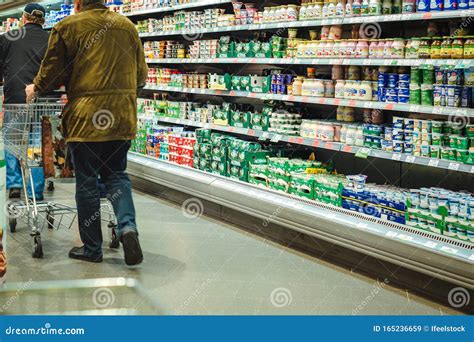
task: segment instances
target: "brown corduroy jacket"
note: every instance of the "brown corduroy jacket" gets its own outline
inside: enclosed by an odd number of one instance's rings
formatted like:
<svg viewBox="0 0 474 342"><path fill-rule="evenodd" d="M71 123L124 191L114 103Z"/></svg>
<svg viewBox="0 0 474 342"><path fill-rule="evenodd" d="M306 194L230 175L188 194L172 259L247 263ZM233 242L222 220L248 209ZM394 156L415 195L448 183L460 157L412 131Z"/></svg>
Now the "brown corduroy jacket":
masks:
<svg viewBox="0 0 474 342"><path fill-rule="evenodd" d="M46 54L38 74L33 82L38 91L44 92L56 89L61 85L65 85L68 98L68 102L64 110L61 125L62 132L68 142L98 142L134 139L137 129L137 87L145 85L148 71L141 40L133 23L126 17L110 11L100 3L87 6L84 10L61 21L52 29Z"/></svg>

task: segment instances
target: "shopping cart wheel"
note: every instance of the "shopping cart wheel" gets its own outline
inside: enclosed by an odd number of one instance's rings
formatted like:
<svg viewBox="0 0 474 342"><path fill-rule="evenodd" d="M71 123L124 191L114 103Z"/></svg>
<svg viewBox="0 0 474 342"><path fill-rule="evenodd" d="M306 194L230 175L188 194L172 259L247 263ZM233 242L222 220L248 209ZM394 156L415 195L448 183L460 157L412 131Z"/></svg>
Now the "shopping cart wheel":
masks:
<svg viewBox="0 0 474 342"><path fill-rule="evenodd" d="M16 218L10 218L9 220L9 224L10 232L12 232L12 233L16 232L17 220Z"/></svg>
<svg viewBox="0 0 474 342"><path fill-rule="evenodd" d="M49 181L48 184L47 190L50 192L54 191L55 189L54 183L53 181Z"/></svg>
<svg viewBox="0 0 474 342"><path fill-rule="evenodd" d="M109 245L109 248L114 249L118 249L120 246L120 241L118 237L117 238L116 229L117 227L114 223L110 223L109 225L109 229L110 227L112 233L111 236L111 241Z"/></svg>
<svg viewBox="0 0 474 342"><path fill-rule="evenodd" d="M32 257L35 258L42 258L43 256L43 250L42 245L41 238L38 234L38 236L34 236L34 243Z"/></svg>

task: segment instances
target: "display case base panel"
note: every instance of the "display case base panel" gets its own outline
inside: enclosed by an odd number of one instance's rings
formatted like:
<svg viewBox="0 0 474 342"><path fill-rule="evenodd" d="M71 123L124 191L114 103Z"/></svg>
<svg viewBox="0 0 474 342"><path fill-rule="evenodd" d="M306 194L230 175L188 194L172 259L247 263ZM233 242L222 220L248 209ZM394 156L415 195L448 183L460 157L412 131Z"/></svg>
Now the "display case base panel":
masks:
<svg viewBox="0 0 474 342"><path fill-rule="evenodd" d="M264 235L286 246L302 250L309 254L336 262L360 273L365 273L383 280L387 278L392 284L407 288L447 304L448 293L453 287L462 286L474 295L474 251L470 244L427 232L419 232L409 227L381 221L361 214L348 212L340 208L318 204L313 201L300 200L265 189L257 188L249 184L131 153L129 157L129 172L132 177L135 188L180 203L191 197L196 197L202 200L207 214L238 225L247 230Z"/></svg>

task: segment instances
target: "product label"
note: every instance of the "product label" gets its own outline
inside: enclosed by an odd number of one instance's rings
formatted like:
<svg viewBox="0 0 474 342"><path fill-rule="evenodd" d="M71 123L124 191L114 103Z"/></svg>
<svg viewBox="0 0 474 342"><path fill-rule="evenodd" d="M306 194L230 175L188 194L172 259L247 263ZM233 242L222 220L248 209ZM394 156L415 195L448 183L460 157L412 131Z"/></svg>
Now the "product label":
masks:
<svg viewBox="0 0 474 342"><path fill-rule="evenodd" d="M426 1L428 0L419 0L418 3L418 10L421 11L427 11L429 8L428 3Z"/></svg>

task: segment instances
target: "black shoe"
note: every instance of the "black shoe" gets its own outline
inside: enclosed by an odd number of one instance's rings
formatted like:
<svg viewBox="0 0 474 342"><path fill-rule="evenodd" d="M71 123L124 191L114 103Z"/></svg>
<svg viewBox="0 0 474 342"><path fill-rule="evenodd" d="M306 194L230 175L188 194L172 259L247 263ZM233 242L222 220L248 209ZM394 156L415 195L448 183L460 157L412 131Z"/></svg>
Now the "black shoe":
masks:
<svg viewBox="0 0 474 342"><path fill-rule="evenodd" d="M127 265L131 266L140 264L143 260L143 255L138 238L137 232L131 230L127 230L122 236L121 240L123 245L125 257L125 261Z"/></svg>
<svg viewBox="0 0 474 342"><path fill-rule="evenodd" d="M11 188L9 192L9 199L19 199L21 196L21 189L17 188Z"/></svg>
<svg viewBox="0 0 474 342"><path fill-rule="evenodd" d="M85 250L84 246L80 247L75 247L70 250L69 255L70 258L89 262L98 263L103 261L103 257L102 256L96 257L92 257L85 254Z"/></svg>

